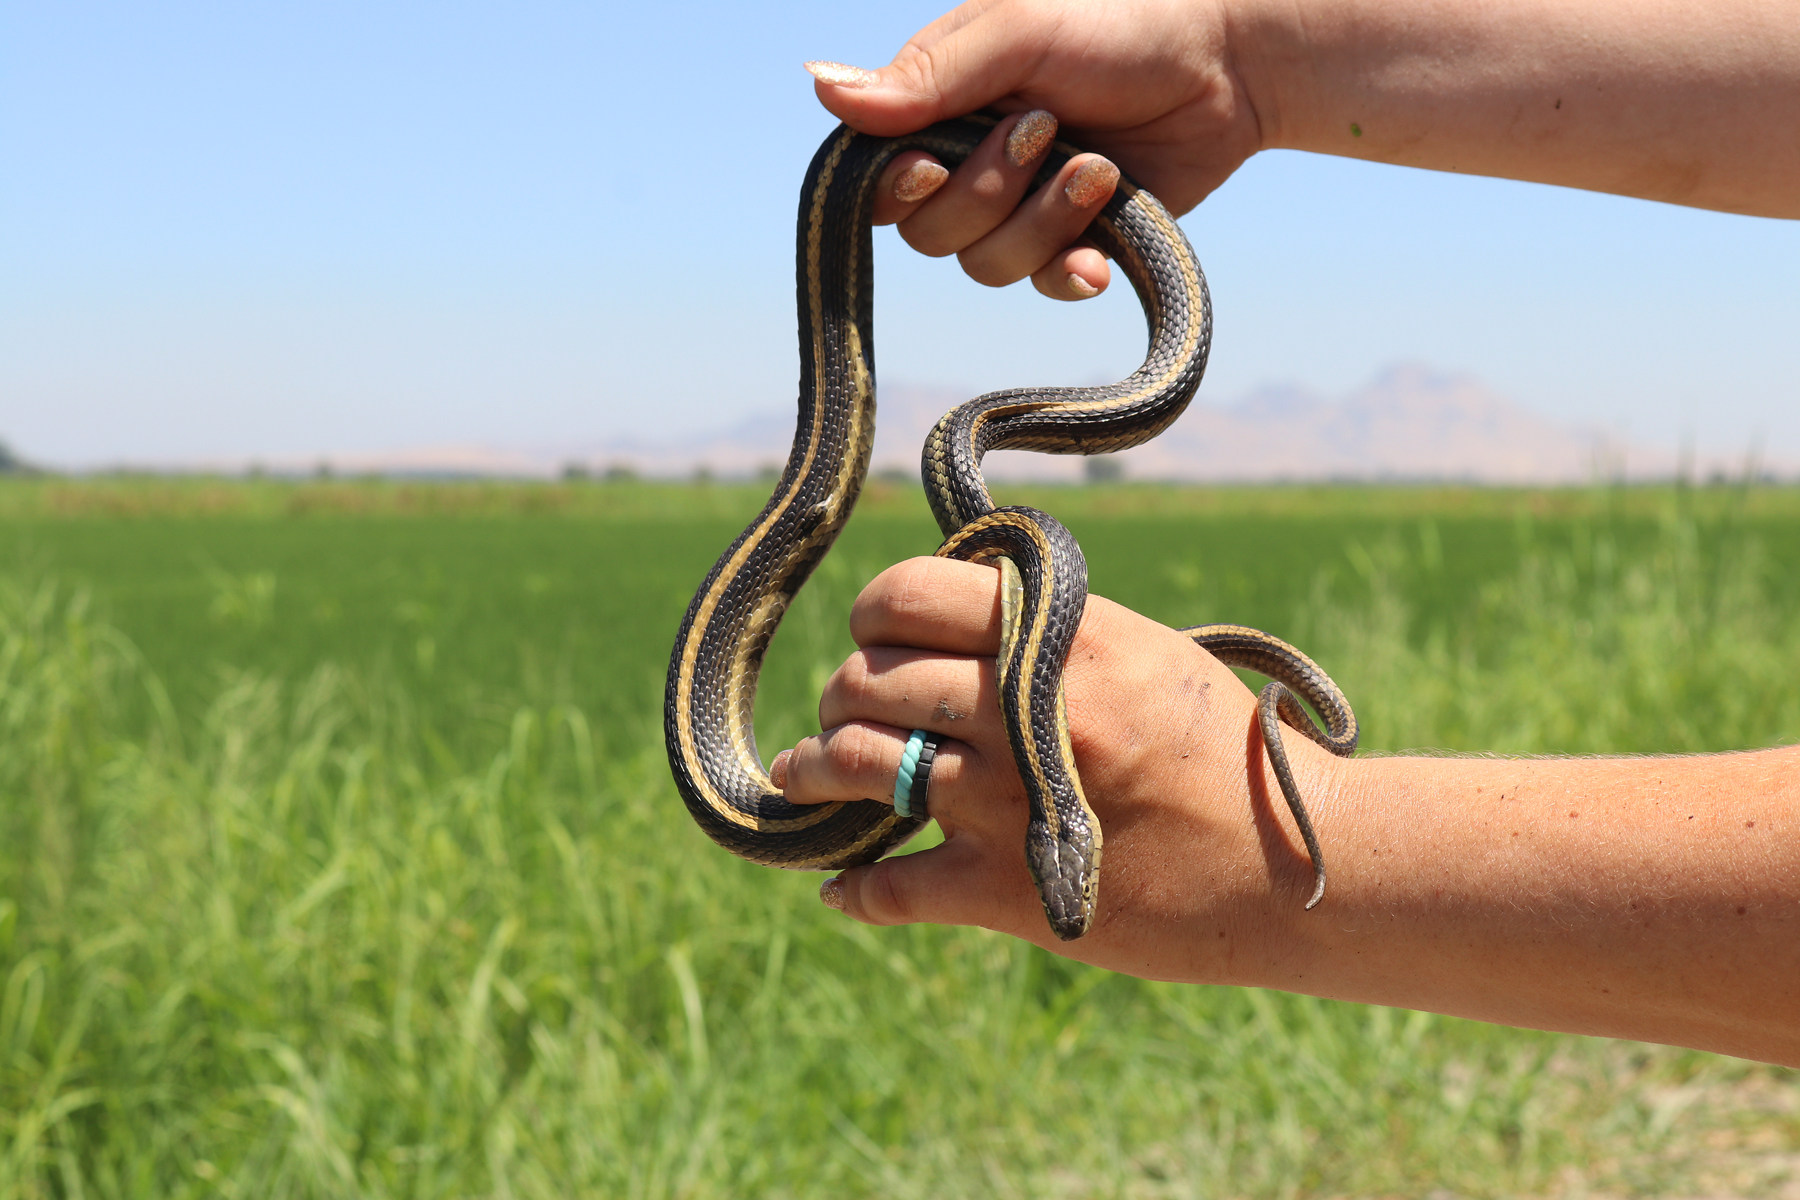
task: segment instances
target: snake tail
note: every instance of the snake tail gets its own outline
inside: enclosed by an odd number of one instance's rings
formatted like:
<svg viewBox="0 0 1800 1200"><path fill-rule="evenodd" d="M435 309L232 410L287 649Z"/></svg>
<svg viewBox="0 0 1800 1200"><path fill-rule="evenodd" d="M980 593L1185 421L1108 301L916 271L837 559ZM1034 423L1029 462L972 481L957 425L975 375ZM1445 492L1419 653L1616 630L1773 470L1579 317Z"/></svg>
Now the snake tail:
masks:
<svg viewBox="0 0 1800 1200"><path fill-rule="evenodd" d="M1004 720L1030 803L1025 857L1053 933L1064 941L1088 933L1097 907L1103 839L1100 824L1083 794L1069 736L1062 683L1064 665L1085 608L1087 577L1085 558L1072 534L1048 514L1026 507L1002 507L965 525L942 544L938 556L995 564L1002 569L1003 636L995 672Z"/></svg>
<svg viewBox="0 0 1800 1200"><path fill-rule="evenodd" d="M1360 730L1351 705L1328 675L1301 651L1280 639L1250 627L1217 624L1187 628L1181 631L1228 666L1255 671L1270 678L1258 696L1258 720L1263 743L1284 798L1300 832L1313 867L1314 889L1304 908L1310 911L1321 902L1326 888L1326 872L1320 843L1296 782L1281 731L1284 722L1338 757L1354 754ZM1302 695L1318 711L1328 727L1321 731L1300 703Z"/></svg>
<svg viewBox="0 0 1800 1200"><path fill-rule="evenodd" d="M1281 733L1283 709L1293 701L1292 694L1282 682L1272 680L1259 692L1258 707L1259 729L1280 789L1301 834L1313 868L1314 888L1304 907L1309 912L1321 902L1326 888L1326 870L1320 845L1308 812L1303 803Z"/></svg>

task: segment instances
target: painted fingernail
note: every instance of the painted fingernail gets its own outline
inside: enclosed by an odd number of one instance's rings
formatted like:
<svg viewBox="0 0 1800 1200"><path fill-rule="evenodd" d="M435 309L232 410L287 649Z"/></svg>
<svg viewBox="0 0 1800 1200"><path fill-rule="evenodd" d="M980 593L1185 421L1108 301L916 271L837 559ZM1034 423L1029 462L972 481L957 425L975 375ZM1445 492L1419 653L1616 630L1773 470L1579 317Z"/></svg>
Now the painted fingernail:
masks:
<svg viewBox="0 0 1800 1200"><path fill-rule="evenodd" d="M778 753L772 761L769 768L769 774L772 784L777 788L785 788L787 781L789 760L794 752L790 749Z"/></svg>
<svg viewBox="0 0 1800 1200"><path fill-rule="evenodd" d="M1071 292L1081 299L1091 298L1100 294L1100 290L1091 284L1079 275L1071 272L1067 278L1067 284Z"/></svg>
<svg viewBox="0 0 1800 1200"><path fill-rule="evenodd" d="M822 903L828 907L840 911L846 911L846 904L843 879L836 877L826 880L821 886L819 895Z"/></svg>
<svg viewBox="0 0 1800 1200"><path fill-rule="evenodd" d="M1053 142L1059 124L1052 114L1044 110L1032 110L1019 119L1007 137L1005 147L1008 160L1016 167L1023 167L1038 158Z"/></svg>
<svg viewBox="0 0 1800 1200"><path fill-rule="evenodd" d="M818 80L829 85L850 88L862 88L874 85L878 80L877 73L834 61L818 60L804 63L804 67Z"/></svg>
<svg viewBox="0 0 1800 1200"><path fill-rule="evenodd" d="M902 202L911 203L925 199L939 189L949 177L949 171L938 163L922 160L911 165L896 178L892 190L894 197Z"/></svg>
<svg viewBox="0 0 1800 1200"><path fill-rule="evenodd" d="M1086 208L1100 202L1111 194L1120 179L1120 170L1105 158L1094 158L1083 164L1071 177L1065 187L1065 194L1070 203L1078 208Z"/></svg>

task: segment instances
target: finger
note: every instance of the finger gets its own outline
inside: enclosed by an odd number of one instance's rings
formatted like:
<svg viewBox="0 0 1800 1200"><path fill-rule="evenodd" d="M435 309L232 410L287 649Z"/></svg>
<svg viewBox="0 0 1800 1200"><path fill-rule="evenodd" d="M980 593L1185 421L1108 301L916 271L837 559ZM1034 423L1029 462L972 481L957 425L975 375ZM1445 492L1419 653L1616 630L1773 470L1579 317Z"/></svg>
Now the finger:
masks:
<svg viewBox="0 0 1800 1200"><path fill-rule="evenodd" d="M1053 299L1074 301L1093 298L1103 292L1110 283L1111 271L1104 254L1093 247L1078 244L1058 254L1032 275L1033 286L1042 294Z"/></svg>
<svg viewBox="0 0 1800 1200"><path fill-rule="evenodd" d="M859 646L899 646L956 655L994 656L999 650L1001 627L998 570L990 566L950 559L925 557L908 560L885 570L862 591L852 609L849 630Z"/></svg>
<svg viewBox="0 0 1800 1200"><path fill-rule="evenodd" d="M1113 194L1120 177L1119 169L1103 156L1084 154L1073 157L1050 182L1013 211L997 228L959 253L959 262L970 277L988 286L1002 287L1037 273L1055 257L1072 245Z"/></svg>
<svg viewBox="0 0 1800 1200"><path fill-rule="evenodd" d="M806 63L816 78L815 91L824 107L855 129L881 136L895 136L921 129L933 122L975 111L1018 90L1034 71L1036 56L1014 52L1014 48L1031 40L1031 33L1006 20L984 19L983 4L966 4L915 35L888 66L870 71L833 62Z"/></svg>
<svg viewBox="0 0 1800 1200"><path fill-rule="evenodd" d="M940 189L950 176L950 171L925 152L914 150L897 155L884 170L876 188L872 224L878 226L894 224L912 215L924 201Z"/></svg>
<svg viewBox="0 0 1800 1200"><path fill-rule="evenodd" d="M970 0L965 3L938 17L911 38L903 51L921 52L928 51L934 45L982 16L984 10L992 6L995 0Z"/></svg>
<svg viewBox="0 0 1800 1200"><path fill-rule="evenodd" d="M789 802L802 805L859 800L892 803L901 762L911 731L872 722L852 722L802 740L781 756L778 783ZM955 739L940 739L937 746L925 792L926 807L932 817L951 827L968 815L966 798L985 794L993 785L986 762L976 750ZM920 795L915 788L913 799L916 806Z"/></svg>
<svg viewBox="0 0 1800 1200"><path fill-rule="evenodd" d="M821 899L857 920L874 925L925 923L984 926L1041 942L1048 936L1039 899L1017 846L1003 848L983 837L963 835L920 853L892 857L872 865L850 869L821 888Z"/></svg>
<svg viewBox="0 0 1800 1200"><path fill-rule="evenodd" d="M905 729L926 729L974 741L998 734L998 704L992 659L923 652L901 647L877 646L854 653L831 677L821 695L819 714L821 728L829 729L852 721L874 721Z"/></svg>
<svg viewBox="0 0 1800 1200"><path fill-rule="evenodd" d="M899 230L906 243L927 256L941 257L961 251L1005 223L1029 187L1040 160L1055 139L1056 118L1040 109L1003 119L920 210L900 223Z"/></svg>

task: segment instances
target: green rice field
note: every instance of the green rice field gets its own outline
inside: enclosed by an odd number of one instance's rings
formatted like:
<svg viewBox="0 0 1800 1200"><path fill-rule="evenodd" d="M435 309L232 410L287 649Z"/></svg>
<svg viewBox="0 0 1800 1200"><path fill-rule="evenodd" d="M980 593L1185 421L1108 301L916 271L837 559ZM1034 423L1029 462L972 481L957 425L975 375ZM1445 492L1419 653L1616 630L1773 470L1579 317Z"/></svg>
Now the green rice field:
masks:
<svg viewBox="0 0 1800 1200"><path fill-rule="evenodd" d="M1545 1034L1275 993L1155 984L1096 971L980 930L860 927L817 903L817 877L756 868L715 849L690 823L666 774L659 715L668 644L694 585L765 495L750 485L105 479L0 481L0 1197L1219 1197L1778 1196L1800 1187L1800 1073L1671 1048ZM1356 702L1369 752L1427 748L1525 753L1697 752L1800 742L1800 490L1737 486L1536 491L1379 487L1212 489L1114 485L1008 492L1061 516L1084 543L1094 590L1164 621L1254 623L1307 648ZM758 719L766 754L813 730L817 688L850 649L844 616L864 581L938 540L917 487L878 483L789 617L770 654Z"/></svg>

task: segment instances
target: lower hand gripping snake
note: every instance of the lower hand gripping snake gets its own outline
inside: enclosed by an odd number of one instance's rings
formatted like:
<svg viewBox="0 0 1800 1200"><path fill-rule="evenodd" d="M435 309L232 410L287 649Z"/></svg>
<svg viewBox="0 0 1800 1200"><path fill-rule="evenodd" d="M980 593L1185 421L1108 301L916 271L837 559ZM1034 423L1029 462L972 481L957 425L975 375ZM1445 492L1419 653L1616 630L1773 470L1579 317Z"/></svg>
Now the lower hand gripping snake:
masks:
<svg viewBox="0 0 1800 1200"><path fill-rule="evenodd" d="M785 468L767 505L715 563L688 608L673 650L665 695L665 734L674 780L693 818L718 844L751 861L787 868L833 871L877 860L917 832L928 817L873 800L795 806L774 786L756 750L752 709L760 665L785 609L844 528L868 470L874 430L871 215L876 181L893 155L918 148L954 168L974 150L998 118L978 113L895 139L874 138L841 126L819 147L800 198L797 259L801 373L797 433ZM1137 446L1160 434L1186 407L1201 381L1211 340L1211 307L1204 276L1185 235L1157 199L1123 178L1085 237L1119 263L1142 303L1150 329L1146 362L1126 380L1098 388L1018 388L979 396L942 417L923 447L922 476L933 514L946 538L937 555L998 566L1002 576L1003 639L996 670L1003 717L1031 809L1024 852L1053 933L1067 941L1090 931L1098 901L1103 831L1083 792L1067 729L1061 678L1087 597L1086 562L1073 535L1042 510L994 504L979 468L988 450L1019 449L1060 454L1096 454ZM1358 727L1349 703L1328 676L1300 651L1259 630L1215 623L1181 630L1226 664L1268 676L1257 716L1270 763L1310 855L1315 883L1308 910L1320 902L1326 885L1322 854L1281 739L1284 722L1336 755L1353 753ZM1046 157L1033 186L1042 186L1079 150L1059 140ZM1318 729L1296 697L1305 697L1327 724Z"/></svg>

